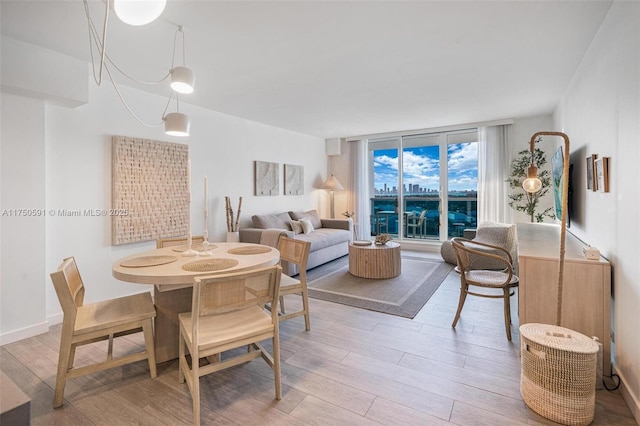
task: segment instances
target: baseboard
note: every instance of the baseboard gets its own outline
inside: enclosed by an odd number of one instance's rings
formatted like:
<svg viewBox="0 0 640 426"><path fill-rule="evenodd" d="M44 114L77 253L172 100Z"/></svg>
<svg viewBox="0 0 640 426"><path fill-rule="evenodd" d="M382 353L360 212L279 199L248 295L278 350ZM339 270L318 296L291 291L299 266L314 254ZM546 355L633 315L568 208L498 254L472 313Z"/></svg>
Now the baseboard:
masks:
<svg viewBox="0 0 640 426"><path fill-rule="evenodd" d="M635 395L629 386L627 386L628 381L625 378L623 374L616 369L616 373L620 378L620 389L622 394L625 401L629 407L637 423L640 424L640 400L637 395Z"/></svg>
<svg viewBox="0 0 640 426"><path fill-rule="evenodd" d="M45 322L31 326L18 330L6 333L0 335L0 346L4 346L4 345L28 338L38 335L46 333L49 331L49 322Z"/></svg>

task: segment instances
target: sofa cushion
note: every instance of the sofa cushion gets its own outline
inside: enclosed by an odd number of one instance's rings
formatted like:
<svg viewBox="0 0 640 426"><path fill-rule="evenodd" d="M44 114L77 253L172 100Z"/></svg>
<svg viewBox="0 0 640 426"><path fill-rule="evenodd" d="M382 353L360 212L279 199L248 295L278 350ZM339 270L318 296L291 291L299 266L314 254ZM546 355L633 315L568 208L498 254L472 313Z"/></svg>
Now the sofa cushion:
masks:
<svg viewBox="0 0 640 426"><path fill-rule="evenodd" d="M303 232L302 225L300 222L300 221L295 220L291 220L289 223L292 231L296 234L299 234Z"/></svg>
<svg viewBox="0 0 640 426"><path fill-rule="evenodd" d="M301 224L302 228L303 234L309 234L313 232L314 231L314 227L309 219L300 219L299 222Z"/></svg>
<svg viewBox="0 0 640 426"><path fill-rule="evenodd" d="M305 219L309 219L315 230L322 227L322 223L317 210L311 210L307 211L302 211L294 212L290 211L289 214L292 219L296 220Z"/></svg>
<svg viewBox="0 0 640 426"><path fill-rule="evenodd" d="M253 215L252 218L253 228L266 229L273 228L289 230L289 222L291 218L287 212L273 215Z"/></svg>
<svg viewBox="0 0 640 426"><path fill-rule="evenodd" d="M349 231L327 228L315 229L311 234L304 234L296 235L294 239L311 242L310 252L314 252L334 245L349 241L351 235Z"/></svg>

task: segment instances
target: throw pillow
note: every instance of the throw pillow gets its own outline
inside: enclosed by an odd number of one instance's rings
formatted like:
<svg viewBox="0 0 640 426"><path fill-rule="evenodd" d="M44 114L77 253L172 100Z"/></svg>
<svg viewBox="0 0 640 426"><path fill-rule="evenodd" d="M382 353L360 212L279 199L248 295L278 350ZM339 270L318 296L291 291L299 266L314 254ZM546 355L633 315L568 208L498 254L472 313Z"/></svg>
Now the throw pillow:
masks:
<svg viewBox="0 0 640 426"><path fill-rule="evenodd" d="M303 233L303 230L302 225L300 221L291 220L289 223L292 231L295 233L293 234L298 234Z"/></svg>
<svg viewBox="0 0 640 426"><path fill-rule="evenodd" d="M310 220L306 219L300 219L300 223L304 234L308 234L314 231L314 228Z"/></svg>
<svg viewBox="0 0 640 426"><path fill-rule="evenodd" d="M310 210L302 212L303 211L294 212L290 211L289 214L293 220L308 219L315 229L322 228L322 223L320 217L317 210Z"/></svg>

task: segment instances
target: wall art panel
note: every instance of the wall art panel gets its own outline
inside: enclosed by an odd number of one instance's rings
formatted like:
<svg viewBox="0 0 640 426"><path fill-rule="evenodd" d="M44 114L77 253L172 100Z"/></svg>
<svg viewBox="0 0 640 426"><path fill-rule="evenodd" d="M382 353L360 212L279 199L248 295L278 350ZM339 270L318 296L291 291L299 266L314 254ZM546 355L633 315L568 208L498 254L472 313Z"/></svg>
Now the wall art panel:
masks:
<svg viewBox="0 0 640 426"><path fill-rule="evenodd" d="M189 156L188 145L121 136L112 136L112 214L112 245L118 245L186 235L188 231L189 202L188 193L188 160Z"/></svg>

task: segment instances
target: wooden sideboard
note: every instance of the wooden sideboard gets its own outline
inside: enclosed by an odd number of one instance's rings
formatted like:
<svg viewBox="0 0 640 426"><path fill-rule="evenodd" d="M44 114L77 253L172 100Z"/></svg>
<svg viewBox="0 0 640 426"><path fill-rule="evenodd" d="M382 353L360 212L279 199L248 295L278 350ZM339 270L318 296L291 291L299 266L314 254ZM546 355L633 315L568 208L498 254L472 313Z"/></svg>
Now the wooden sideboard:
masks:
<svg viewBox="0 0 640 426"><path fill-rule="evenodd" d="M584 257L582 250L585 245L567 231L566 242L563 287L563 301L561 326L577 331L589 337L596 336L603 345L603 374L611 375L610 303L611 295L611 265L606 259L588 260ZM560 226L552 224L520 223L517 226L519 271L519 316L520 324L531 323L555 324L560 240Z"/></svg>

